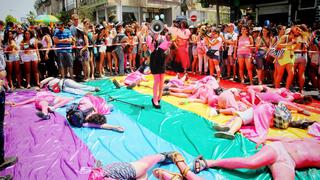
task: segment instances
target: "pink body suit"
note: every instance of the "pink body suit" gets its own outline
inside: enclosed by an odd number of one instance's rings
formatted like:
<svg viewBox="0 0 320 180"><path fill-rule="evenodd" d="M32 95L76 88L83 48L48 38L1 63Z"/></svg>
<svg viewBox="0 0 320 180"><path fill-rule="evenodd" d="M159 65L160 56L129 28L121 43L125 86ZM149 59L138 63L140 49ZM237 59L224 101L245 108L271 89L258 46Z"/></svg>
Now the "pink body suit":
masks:
<svg viewBox="0 0 320 180"><path fill-rule="evenodd" d="M35 106L37 109L41 109L41 107L40 103L43 101L44 101L48 102L49 106L53 106L54 105L54 101L56 97L50 92L48 91L41 91L42 92L38 92L36 95L35 100Z"/></svg>
<svg viewBox="0 0 320 180"><path fill-rule="evenodd" d="M103 98L91 95L86 95L80 100L79 105L79 109L83 111L87 110L88 109L93 107L94 108L96 113L101 114L105 114L103 115L110 114L112 109L110 108L112 107L108 106L106 102Z"/></svg>

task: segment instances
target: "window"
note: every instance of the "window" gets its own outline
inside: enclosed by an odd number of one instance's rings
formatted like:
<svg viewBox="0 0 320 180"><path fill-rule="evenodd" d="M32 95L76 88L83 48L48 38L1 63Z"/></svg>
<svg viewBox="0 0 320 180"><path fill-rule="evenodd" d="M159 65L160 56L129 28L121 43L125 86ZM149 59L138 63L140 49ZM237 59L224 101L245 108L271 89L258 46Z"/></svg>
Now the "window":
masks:
<svg viewBox="0 0 320 180"><path fill-rule="evenodd" d="M303 10L306 9L315 9L317 4L316 5L316 0L299 0L299 9Z"/></svg>

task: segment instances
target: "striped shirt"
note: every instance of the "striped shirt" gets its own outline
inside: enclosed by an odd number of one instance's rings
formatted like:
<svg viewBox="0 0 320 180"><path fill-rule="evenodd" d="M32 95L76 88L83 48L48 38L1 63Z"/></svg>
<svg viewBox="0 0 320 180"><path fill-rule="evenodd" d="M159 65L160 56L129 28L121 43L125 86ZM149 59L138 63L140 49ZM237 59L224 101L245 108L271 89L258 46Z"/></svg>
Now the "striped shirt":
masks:
<svg viewBox="0 0 320 180"><path fill-rule="evenodd" d="M69 29L65 29L62 31L61 31L58 29L56 29L54 33L54 38L58 38L59 40L64 39L71 38L72 36L71 31ZM57 43L56 46L58 48L63 48L70 47L73 45L70 43ZM57 50L58 54L60 52L67 52L71 53L73 51L70 49L63 49L61 50Z"/></svg>

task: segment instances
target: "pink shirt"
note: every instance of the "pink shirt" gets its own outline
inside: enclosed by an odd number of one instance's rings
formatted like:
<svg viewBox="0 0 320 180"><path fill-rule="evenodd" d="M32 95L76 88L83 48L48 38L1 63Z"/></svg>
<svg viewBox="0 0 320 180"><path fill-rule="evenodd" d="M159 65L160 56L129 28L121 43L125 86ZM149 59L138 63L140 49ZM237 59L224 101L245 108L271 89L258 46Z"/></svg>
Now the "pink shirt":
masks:
<svg viewBox="0 0 320 180"><path fill-rule="evenodd" d="M93 107L94 108L96 113L101 114L109 114L111 113L111 109L107 104L105 100L103 98L91 95L86 95L80 100L79 105L79 109L82 111L88 110L88 109Z"/></svg>
<svg viewBox="0 0 320 180"><path fill-rule="evenodd" d="M248 37L240 37L238 40L238 45L237 54L245 55L249 55L251 54L251 50L250 47L246 47L249 46L250 46L250 38Z"/></svg>
<svg viewBox="0 0 320 180"><path fill-rule="evenodd" d="M35 106L37 109L41 109L40 102L44 101L48 102L49 105L53 105L55 98L55 97L51 92L47 91L40 91L42 92L38 92L36 95L35 102Z"/></svg>

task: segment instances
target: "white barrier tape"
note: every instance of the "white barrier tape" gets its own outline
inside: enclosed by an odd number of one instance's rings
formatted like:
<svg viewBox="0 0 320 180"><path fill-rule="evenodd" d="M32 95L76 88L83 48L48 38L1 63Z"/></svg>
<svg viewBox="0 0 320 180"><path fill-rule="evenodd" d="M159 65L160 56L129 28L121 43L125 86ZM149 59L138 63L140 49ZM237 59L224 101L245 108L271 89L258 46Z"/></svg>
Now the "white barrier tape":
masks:
<svg viewBox="0 0 320 180"><path fill-rule="evenodd" d="M16 52L14 53L21 52L33 51L37 50L39 51L56 50L60 50L77 49L81 49L86 46L69 46L71 47L67 47L55 48L57 47L49 48L36 49L24 50L8 51L3 51L3 53L5 53ZM105 46L109 47L114 46L131 45L145 44L147 42L144 42L140 43L120 43L103 45L90 45L87 47L101 47ZM4 49L0 48L0 51Z"/></svg>

